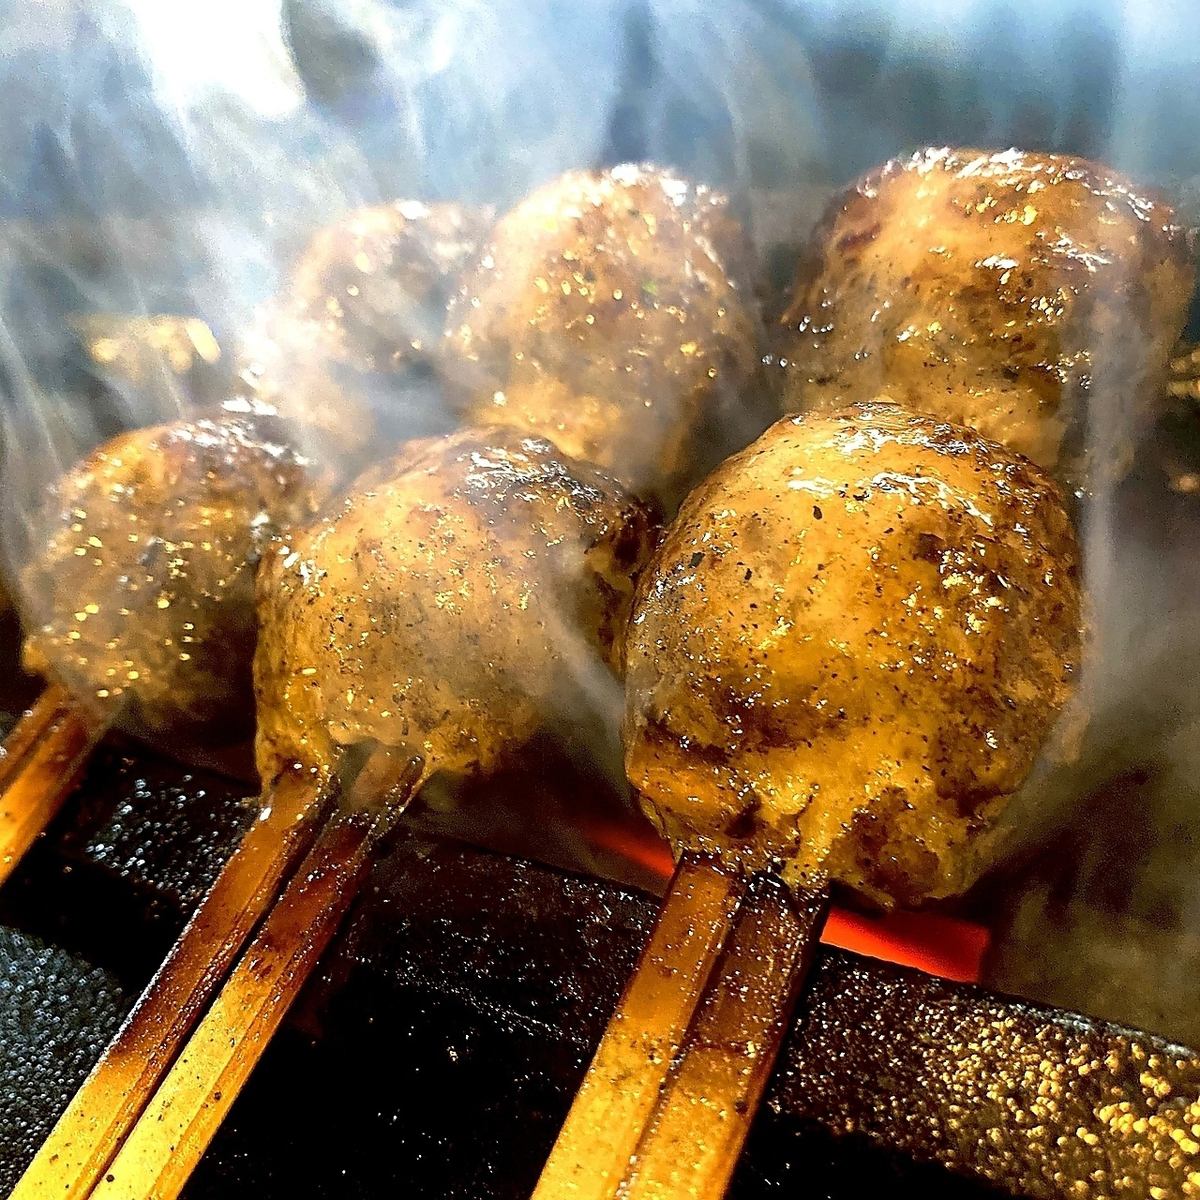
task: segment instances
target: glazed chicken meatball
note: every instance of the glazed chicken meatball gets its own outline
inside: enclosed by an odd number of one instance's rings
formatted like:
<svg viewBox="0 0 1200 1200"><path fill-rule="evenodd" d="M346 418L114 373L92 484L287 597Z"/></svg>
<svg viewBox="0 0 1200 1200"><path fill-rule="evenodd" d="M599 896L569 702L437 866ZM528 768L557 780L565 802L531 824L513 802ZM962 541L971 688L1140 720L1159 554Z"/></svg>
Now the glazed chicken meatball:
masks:
<svg viewBox="0 0 1200 1200"><path fill-rule="evenodd" d="M263 569L259 589L261 629L254 673L259 705L258 758L264 781L294 762L331 773L346 748L373 743L422 757L426 774L486 771L562 712L573 712L584 695L621 655L634 575L649 551L652 528L643 506L602 473L563 457L548 443L511 430L471 430L415 443L359 483L338 512L282 541Z"/></svg>
<svg viewBox="0 0 1200 1200"><path fill-rule="evenodd" d="M316 234L301 255L279 295L259 312L253 327L242 340L237 371L248 394L277 408L282 414L301 423L312 440L309 451L337 468L347 481L377 455L379 444L445 427L440 417L441 397L416 368L434 358L441 345L441 329L448 295L467 261L475 255L492 219L492 210L404 200L356 210Z"/></svg>
<svg viewBox="0 0 1200 1200"><path fill-rule="evenodd" d="M780 861L785 880L809 885L825 874L881 904L908 904L961 891L988 859L989 831L1029 772L1048 730L1069 695L1079 653L1080 604L1075 540L1056 486L1027 460L969 430L886 405L862 405L831 415L786 418L711 475L686 501L639 586L627 647L627 772L649 815L677 849L715 849L752 868Z"/></svg>
<svg viewBox="0 0 1200 1200"><path fill-rule="evenodd" d="M447 300L466 264L475 257L491 223L492 211L450 203L426 204L408 199L356 210L338 222L318 232L300 258L285 292L295 315L314 339L314 349L336 362L365 371L392 371L433 352L439 344Z"/></svg>
<svg viewBox="0 0 1200 1200"><path fill-rule="evenodd" d="M126 433L101 445L55 483L41 521L34 551L19 580L26 627L26 664L66 688L81 704L106 714L118 709L121 724L139 732L180 734L215 743L247 735L255 721L250 668L255 639L254 576L261 552L281 525L313 516L326 484L310 462L287 445L281 423L261 413L182 422Z"/></svg>
<svg viewBox="0 0 1200 1200"><path fill-rule="evenodd" d="M759 329L746 279L747 243L723 196L652 167L622 166L603 172L571 172L539 189L499 221L488 244L451 303L447 320L448 361L455 354L470 421L509 425L551 439L567 454L597 464L638 493L659 496L668 506L732 445L741 446L765 423L742 407L744 390L759 361Z"/></svg>
<svg viewBox="0 0 1200 1200"><path fill-rule="evenodd" d="M785 411L829 411L877 395L974 428L1030 458L1074 487L1094 472L1121 474L1161 394L1170 349L1183 327L1194 280L1183 233L1170 206L1101 164L1058 155L938 149L891 161L862 179L834 202L802 259L779 343Z"/></svg>

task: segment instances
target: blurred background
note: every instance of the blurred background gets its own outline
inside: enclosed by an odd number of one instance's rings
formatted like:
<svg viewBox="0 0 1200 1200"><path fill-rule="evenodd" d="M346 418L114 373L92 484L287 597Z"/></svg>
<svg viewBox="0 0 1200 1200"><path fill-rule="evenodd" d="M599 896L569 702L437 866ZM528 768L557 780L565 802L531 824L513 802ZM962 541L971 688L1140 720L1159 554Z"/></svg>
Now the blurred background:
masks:
<svg viewBox="0 0 1200 1200"><path fill-rule="evenodd" d="M978 0L911 5L803 0L595 0L583 5L557 0L239 0L162 4L152 0L4 0L0 82L7 116L0 132L0 358L8 407L37 411L52 427L41 432L62 457L73 457L118 426L159 416L171 397L132 388L98 405L76 354L86 314L183 314L203 319L223 343L276 287L280 272L316 225L353 206L405 196L507 205L571 166L650 158L736 194L763 252L788 251L833 186L898 153L924 144L1011 145L1098 157L1146 183L1168 185L1194 210L1200 203L1200 53L1192 5L1055 0L1035 6Z"/></svg>

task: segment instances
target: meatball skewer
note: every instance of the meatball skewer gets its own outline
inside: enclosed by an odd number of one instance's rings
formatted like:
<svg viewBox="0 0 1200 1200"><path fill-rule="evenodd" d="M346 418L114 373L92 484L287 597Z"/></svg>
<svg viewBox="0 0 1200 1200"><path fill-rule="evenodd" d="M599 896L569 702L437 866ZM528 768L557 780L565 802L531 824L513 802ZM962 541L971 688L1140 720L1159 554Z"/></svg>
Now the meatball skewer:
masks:
<svg viewBox="0 0 1200 1200"><path fill-rule="evenodd" d="M307 331L316 353L332 362L364 372L390 372L438 354L444 308L459 276L476 253L493 219L492 209L473 209L457 204L398 200L391 203L354 210L337 222L318 231L298 260L286 289L286 304L292 318Z"/></svg>
<svg viewBox="0 0 1200 1200"><path fill-rule="evenodd" d="M253 392L303 420L351 461L360 456L372 421L352 421L349 441L342 421L327 429L326 405L341 413L347 400L343 385L356 397L366 373L401 367L426 351L398 336L411 329L414 304L429 312L489 216L462 213L450 207L403 204L351 214L345 221L318 234L303 257L262 338L252 343L246 382ZM176 993L190 997L187 1007L164 1002L158 1015L130 1021L119 1042L73 1101L41 1158L54 1159L62 1176L73 1171L66 1153L73 1141L89 1145L93 1167L111 1153L159 1076L144 1066L164 1061L158 1046L182 1041L199 1005L203 1004L291 863L269 851L286 829L295 855L310 832L313 806L306 809L306 789L294 778L269 805L269 828L254 828L227 868L234 884L243 879L241 890L227 886L229 925L224 935L197 919L162 971ZM112 1114L106 1128L98 1128L90 1114L107 1106ZM76 1181L88 1175L87 1159L76 1152ZM409 296L413 303L389 317L399 295ZM113 1108L107 1099L118 1093L128 1098L122 1108ZM270 863L268 875L258 878L262 862ZM156 1007L148 1000L141 1006L153 1015Z"/></svg>
<svg viewBox="0 0 1200 1200"><path fill-rule="evenodd" d="M185 421L124 434L102 445L56 483L43 515L42 544L20 575L21 605L26 626L25 657L31 668L51 681L44 695L7 741L0 807L0 882L5 879L69 792L90 751L109 727L192 746L231 743L250 732L254 720L249 666L254 642L253 577L259 555L277 526L314 515L327 484L313 462L288 447L285 428L266 410Z"/></svg>
<svg viewBox="0 0 1200 1200"><path fill-rule="evenodd" d="M259 707L258 760L266 789L294 793L306 814L326 804L332 815L153 1099L149 1096L189 1028L171 1016L180 989L165 968L61 1122L14 1195L76 1195L104 1176L96 1194L169 1196L178 1192L353 897L381 839L430 774L488 771L557 714L577 706L576 688L619 659L635 572L650 549L651 524L642 506L599 472L562 458L546 442L507 431L470 431L409 445L393 463L364 479L338 512L291 536L273 551L259 578L260 633L254 673ZM121 1088L123 1112L102 1134L107 1153L80 1154L72 1148L98 1112L109 1114L117 1098L104 1087L105 1072ZM245 935L222 944L189 1008L194 1013L233 961ZM205 901L182 940L212 951L203 934L228 919ZM122 1062L137 1061L136 1102L131 1104ZM259 840L258 854L278 865L286 849ZM270 906L274 889L252 897L255 917ZM117 1159L105 1165L132 1125Z"/></svg>
<svg viewBox="0 0 1200 1200"><path fill-rule="evenodd" d="M357 213L318 234L274 308L281 311L243 347L243 381L256 399L239 401L243 415L141 431L102 448L65 479L58 490L69 534L58 528L27 590L36 599L52 599L30 646L52 668L65 667L74 692L52 685L8 743L13 753L0 766L12 780L0 806L0 848L8 848L5 874L53 815L95 743L114 722L174 737L181 721L208 738L220 717L252 714L249 668L256 622L251 597L253 565L275 528L276 496L258 497L265 465L235 445L239 428L278 407L292 432L314 435L345 463L364 456L375 422L362 397L365 373L398 370L423 352L412 333L421 322L436 330L447 283L482 231L488 214L403 202ZM197 1015L307 843L331 781L314 790L312 780L293 770L270 782L260 813L146 994L62 1117L19 1189L19 1194L81 1196L91 1188ZM55 608L57 571L75 582L91 600L69 623ZM282 426L267 440L278 484L288 483L284 459L304 460L287 448ZM154 607L127 601L130 589L155 599ZM289 520L314 514L315 504L282 513ZM125 648L140 644L155 669ZM99 601L119 596L127 602L109 607ZM72 533L88 539L85 545L70 545ZM354 421L345 422L347 404L356 409Z"/></svg>
<svg viewBox="0 0 1200 1200"><path fill-rule="evenodd" d="M1030 770L1046 731L1068 697L1079 649L1079 599L1073 531L1056 487L1028 461L971 432L889 406L867 405L831 416L785 419L719 469L689 497L640 583L627 645L626 767L649 815L671 840L680 863L655 931L598 1050L535 1193L538 1199L722 1195L782 1037L813 948L827 882L843 884L880 903L907 903L963 890L983 868L996 839L997 821Z"/></svg>

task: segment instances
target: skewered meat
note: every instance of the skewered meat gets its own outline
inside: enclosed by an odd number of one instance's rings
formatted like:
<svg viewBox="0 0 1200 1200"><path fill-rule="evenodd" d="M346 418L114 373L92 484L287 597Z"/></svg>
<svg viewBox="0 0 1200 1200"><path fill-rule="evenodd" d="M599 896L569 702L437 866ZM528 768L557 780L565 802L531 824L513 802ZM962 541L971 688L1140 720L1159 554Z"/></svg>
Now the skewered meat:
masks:
<svg viewBox="0 0 1200 1200"><path fill-rule="evenodd" d="M431 404L429 384L407 370L438 351L446 299L467 259L475 254L492 218L490 210L475 210L448 203L427 205L411 200L356 210L316 234L300 258L280 295L260 312L255 326L242 342L239 375L250 393L301 424L313 440L312 452L325 461L336 462L344 478L350 478L378 454L379 442L439 430L440 395Z"/></svg>
<svg viewBox="0 0 1200 1200"><path fill-rule="evenodd" d="M572 172L538 190L498 222L489 245L450 304L446 339L460 358L469 419L489 424L507 424L551 439L567 454L600 465L638 493L660 495L667 504L727 451L760 431L763 423L740 406L741 394L758 362L759 329L745 277L747 254L744 238L723 197L652 167L623 166L604 172Z"/></svg>
<svg viewBox="0 0 1200 1200"><path fill-rule="evenodd" d="M650 550L651 526L644 508L603 474L560 456L547 442L509 430L468 430L407 445L393 462L362 480L341 510L285 540L266 560L258 588L261 627L254 679L259 703L259 767L266 782L292 761L330 772L344 748L371 741L423 756L427 773L489 767L595 685L600 659L619 662L634 573Z"/></svg>
<svg viewBox="0 0 1200 1200"><path fill-rule="evenodd" d="M1138 436L1161 394L1169 352L1185 320L1194 279L1185 242L1171 207L1100 164L1057 155L932 148L869 173L834 202L801 262L790 307L782 319L783 403L786 411L828 411L878 395L974 428L1076 483L1094 468L1119 473L1127 466Z"/></svg>
<svg viewBox="0 0 1200 1200"><path fill-rule="evenodd" d="M476 210L452 203L423 204L409 199L354 211L342 220L318 232L298 262L286 291L295 315L311 335L315 350L334 361L364 371L391 371L428 354L439 345L446 302L458 276L477 252L493 217L490 210Z"/></svg>
<svg viewBox="0 0 1200 1200"><path fill-rule="evenodd" d="M1080 607L1075 539L1056 486L1028 461L970 431L887 405L860 405L831 416L786 418L720 468L688 498L641 582L629 635L626 734L628 774L651 816L676 847L731 848L750 866L781 858L785 879L809 883L822 871L882 903L909 903L962 890L981 869L989 839L983 836L1026 778L1047 730L1068 696L1079 650Z"/></svg>
<svg viewBox="0 0 1200 1200"><path fill-rule="evenodd" d="M120 704L122 724L143 732L184 731L214 743L246 734L253 725L251 663L255 634L253 578L260 554L280 525L314 515L325 485L311 463L287 445L279 421L260 412L164 425L121 435L102 445L57 481L43 515L37 548L21 576L28 666L66 687L82 704L104 710Z"/></svg>

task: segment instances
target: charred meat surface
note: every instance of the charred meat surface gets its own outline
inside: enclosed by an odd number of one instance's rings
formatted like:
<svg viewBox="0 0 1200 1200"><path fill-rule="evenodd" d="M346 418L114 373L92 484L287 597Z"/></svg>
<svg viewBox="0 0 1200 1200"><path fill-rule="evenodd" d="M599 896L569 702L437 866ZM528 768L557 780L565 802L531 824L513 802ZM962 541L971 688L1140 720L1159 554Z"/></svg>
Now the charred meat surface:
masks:
<svg viewBox="0 0 1200 1200"><path fill-rule="evenodd" d="M972 432L886 405L860 405L835 415L784 419L718 470L689 497L640 583L628 642L626 733L628 774L653 819L677 848L730 849L750 865L783 859L785 879L804 883L823 872L881 903L910 903L963 890L983 865L989 827L1025 779L1050 725L1068 697L1079 651L1080 604L1075 539L1056 486L1028 461Z"/></svg>
<svg viewBox="0 0 1200 1200"><path fill-rule="evenodd" d="M1092 471L1119 472L1127 466L1139 433L1161 397L1170 349L1185 321L1194 280L1185 240L1171 207L1101 164L1064 156L1007 151L931 149L886 163L836 198L802 258L790 306L782 318L783 404L786 411L830 411L877 395L976 429L1075 483Z"/></svg>
<svg viewBox="0 0 1200 1200"><path fill-rule="evenodd" d="M467 273L447 315L448 358L456 354L471 421L510 425L552 440L567 454L602 466L639 494L657 495L671 506L702 471L761 431L764 423L742 409L743 394L758 362L759 327L748 282L748 245L723 196L652 167L625 165L603 172L570 172L535 192L499 221L477 264Z"/></svg>
<svg viewBox="0 0 1200 1200"><path fill-rule="evenodd" d="M19 579L27 633L25 650L27 665L66 687L82 704L105 710L120 705L122 723L141 732L202 731L204 740L224 741L248 733L254 722L250 663L255 639L254 576L258 559L274 533L288 521L309 519L316 511L324 487L309 462L286 444L283 426L264 415L224 416L165 425L119 435L94 451L55 483L42 518L37 549Z"/></svg>
<svg viewBox="0 0 1200 1200"><path fill-rule="evenodd" d="M573 711L620 658L635 574L650 550L652 528L643 506L602 473L563 457L547 442L509 430L472 430L412 443L391 463L364 476L341 509L274 548L259 581L261 629L255 666L259 713L259 766L266 781L292 761L329 771L344 748L371 741L423 757L427 773L488 768L555 716Z"/></svg>

